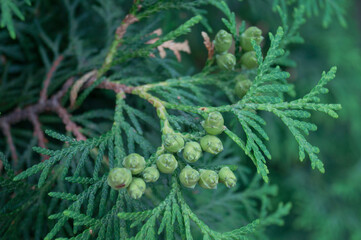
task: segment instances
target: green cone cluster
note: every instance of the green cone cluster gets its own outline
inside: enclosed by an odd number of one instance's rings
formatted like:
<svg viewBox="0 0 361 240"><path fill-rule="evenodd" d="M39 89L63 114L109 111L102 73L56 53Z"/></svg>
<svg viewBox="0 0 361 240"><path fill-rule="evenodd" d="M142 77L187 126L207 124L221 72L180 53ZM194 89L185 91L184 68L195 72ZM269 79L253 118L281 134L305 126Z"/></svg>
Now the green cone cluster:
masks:
<svg viewBox="0 0 361 240"><path fill-rule="evenodd" d="M141 198L144 193L146 189L146 185L143 179L141 178L134 178L133 180L127 189L128 193L133 199L137 199Z"/></svg>
<svg viewBox="0 0 361 240"><path fill-rule="evenodd" d="M226 187L231 188L235 186L237 181L235 174L231 171L229 167L222 167L218 173L214 170L210 170L202 169L198 171L190 166L188 165L182 169L179 176L179 180L184 187L191 188L193 189L196 186L197 182L201 188L208 189L216 189L219 182L223 183Z"/></svg>
<svg viewBox="0 0 361 240"><path fill-rule="evenodd" d="M254 40L258 46L261 42L262 42L264 38L262 35L262 30L254 26L250 26L252 27L247 28L245 32L241 35L241 46L244 51L253 51L252 40Z"/></svg>
<svg viewBox="0 0 361 240"><path fill-rule="evenodd" d="M187 142L183 150L183 156L186 162L190 163L195 163L202 155L202 151L207 152L213 154L217 154L223 151L223 145L220 139L216 135L220 135L224 130L224 120L222 114L219 112L211 112L202 123L203 127L208 134L201 138L199 143L194 141ZM215 189L219 181L223 183L228 187L233 187L237 181L235 176L230 169L225 167L218 173L216 171L203 169L199 171L188 165L182 169L179 176L179 180L184 187L190 188L194 188L197 183L203 188L208 189Z"/></svg>
<svg viewBox="0 0 361 240"><path fill-rule="evenodd" d="M256 56L256 52L255 51L251 51L243 54L240 60L243 67L245 67L247 69L253 69L258 67L258 64Z"/></svg>
<svg viewBox="0 0 361 240"><path fill-rule="evenodd" d="M213 154L217 154L223 151L223 145L220 139L213 135L217 135L223 132L224 128L224 120L222 114L219 112L210 112L207 117L203 123L203 127L208 134L209 135L206 135L200 139L200 144L203 151Z"/></svg>
<svg viewBox="0 0 361 240"><path fill-rule="evenodd" d="M219 112L210 112L207 117L203 123L203 127L208 134L213 135L217 135L223 132L224 128L224 120L222 114Z"/></svg>
<svg viewBox="0 0 361 240"><path fill-rule="evenodd" d="M130 170L133 175L139 174L140 173L145 169L145 165L146 163L144 157L136 153L131 153L133 154L130 154L124 158L123 163L124 167Z"/></svg>
<svg viewBox="0 0 361 240"><path fill-rule="evenodd" d="M194 188L200 178L200 176L199 172L188 165L187 166L183 168L179 176L180 181L182 185L188 188Z"/></svg>
<svg viewBox="0 0 361 240"><path fill-rule="evenodd" d="M126 156L123 160L123 168L113 168L109 173L107 181L109 186L115 190L119 190L123 188L127 188L128 193L131 197L135 199L139 199L144 193L146 188L146 182L153 182L157 181L159 177L159 173L158 169L154 166L146 167L146 163L144 157L136 153L133 153ZM134 177L135 174L138 177Z"/></svg>
<svg viewBox="0 0 361 240"><path fill-rule="evenodd" d="M235 175L229 168L230 167L222 167L218 173L216 171L212 170L207 170L201 169L200 171L199 180L198 182L201 187L205 189L216 189L219 182L223 183L224 184L229 188L234 187L237 181L237 179Z"/></svg>
<svg viewBox="0 0 361 240"><path fill-rule="evenodd" d="M204 151L213 154L217 154L223 151L223 145L220 139L214 135L218 135L222 133L224 129L224 120L222 114L219 112L211 112L202 123L203 128L204 128L208 135L203 136L200 140L200 142L191 141L186 143L183 152L183 156L186 162L191 163L195 163L202 155L202 151Z"/></svg>
<svg viewBox="0 0 361 240"><path fill-rule="evenodd" d="M163 144L165 152L160 153L155 160L155 164L148 167L143 156L136 153L132 153L123 158L123 168L113 168L109 173L107 181L109 186L115 190L126 188L128 193L132 198L137 199L141 198L146 189L146 183L156 182L160 176L160 172L166 174L172 174L178 168L179 164L174 154L183 151L183 156L185 161L191 164L199 160L204 151L213 154L217 154L223 151L223 145L220 139L216 136L222 133L224 129L224 120L221 112L210 112L202 123L203 127L208 134L202 137L199 142L193 141L185 142L183 136L179 133L167 133L162 136ZM233 187L236 183L236 177L230 169L225 167L221 169L218 173L212 170L207 170L203 169L199 171L188 165L180 170L179 179L183 187L194 188L197 183L202 187L206 189L215 189L219 181L223 183L228 187Z"/></svg>
<svg viewBox="0 0 361 240"><path fill-rule="evenodd" d="M216 62L220 69L225 70L233 70L235 65L236 65L236 59L234 55L228 52L232 44L233 39L231 34L224 30L220 30L215 36L214 45L216 53Z"/></svg>
<svg viewBox="0 0 361 240"><path fill-rule="evenodd" d="M109 186L115 190L117 190L128 187L132 181L132 175L130 170L125 168L113 168L109 173L107 180Z"/></svg>
<svg viewBox="0 0 361 240"><path fill-rule="evenodd" d="M156 166L153 165L153 166L145 168L145 170L143 172L143 178L145 182L156 182L159 178L160 174Z"/></svg>
<svg viewBox="0 0 361 240"><path fill-rule="evenodd" d="M192 141L186 143L184 148L183 151L183 156L185 160L189 163L193 163L197 161L202 155L202 150L200 144L197 142Z"/></svg>
<svg viewBox="0 0 361 240"><path fill-rule="evenodd" d="M252 81L248 79L248 77L247 76L243 74L240 74L236 76L235 81L236 82L235 87L235 93L239 98L243 98L246 94L247 92L250 88L252 84Z"/></svg>
<svg viewBox="0 0 361 240"><path fill-rule="evenodd" d="M229 167L225 167L221 168L218 174L219 176L219 180L229 188L234 187L237 181L237 179L235 175L230 169Z"/></svg>
<svg viewBox="0 0 361 240"><path fill-rule="evenodd" d="M258 63L254 49L252 44L253 40L258 46L263 41L262 30L254 26L250 26L252 27L247 28L245 32L240 36L240 44L243 50L243 54L240 59L241 66L247 69L253 69L258 67ZM233 39L231 34L224 30L220 30L215 37L214 44L216 55L216 63L220 69L229 71L234 69L236 63L236 59L234 55L228 52L232 44Z"/></svg>
<svg viewBox="0 0 361 240"><path fill-rule="evenodd" d="M163 137L163 141L165 149L169 152L174 153L179 152L184 146L184 141L183 137L179 134L173 133L168 133L170 134L165 134Z"/></svg>
<svg viewBox="0 0 361 240"><path fill-rule="evenodd" d="M217 55L216 56L216 60L217 64L220 69L229 71L230 70L234 70L234 67L236 63L236 59L234 55L230 53L223 53L225 54Z"/></svg>
<svg viewBox="0 0 361 240"><path fill-rule="evenodd" d="M219 179L218 175L215 171L211 170L200 170L200 175L199 184L202 188L207 189L216 189Z"/></svg>
<svg viewBox="0 0 361 240"><path fill-rule="evenodd" d="M178 166L178 163L174 155L170 154L166 153L168 154L163 154L158 157L156 161L157 166L160 172L167 174L169 174L173 173Z"/></svg>
<svg viewBox="0 0 361 240"><path fill-rule="evenodd" d="M250 26L241 36L241 37L240 41L242 49L244 52L240 60L241 64L244 68L249 69L257 68L258 66L258 62L256 57L256 53L253 48L252 43L253 40L258 46L262 42L264 38L262 35L262 30L254 26Z"/></svg>
<svg viewBox="0 0 361 240"><path fill-rule="evenodd" d="M145 191L146 187L146 182L156 182L159 178L160 174L159 172L170 174L178 167L178 163L176 159L173 154L169 153L165 153L160 155L157 159L155 164L146 168L146 163L144 157L136 153L132 153L127 156L123 159L123 164L124 168L115 168L111 170L108 176L108 185L115 190L119 190L123 188L127 188L128 193L132 198L137 199L141 198ZM184 141L181 135L169 135L164 137L168 141L168 146L164 148L169 152L177 152L184 147ZM173 143L170 141L174 141Z"/></svg>
<svg viewBox="0 0 361 240"><path fill-rule="evenodd" d="M217 53L221 54L228 51L232 44L233 39L231 34L224 30L220 30L216 35L215 37L214 44L216 53Z"/></svg>
<svg viewBox="0 0 361 240"><path fill-rule="evenodd" d="M200 144L203 150L204 151L215 155L223 151L223 145L221 141L218 137L211 135L207 135L203 137L202 137L200 141Z"/></svg>
<svg viewBox="0 0 361 240"><path fill-rule="evenodd" d="M145 192L146 186L146 185L143 179L134 177L133 178L131 170L127 168L113 168L109 173L107 180L108 184L111 188L115 190L119 190L125 188L126 188L130 196L135 199L139 199L143 194Z"/></svg>

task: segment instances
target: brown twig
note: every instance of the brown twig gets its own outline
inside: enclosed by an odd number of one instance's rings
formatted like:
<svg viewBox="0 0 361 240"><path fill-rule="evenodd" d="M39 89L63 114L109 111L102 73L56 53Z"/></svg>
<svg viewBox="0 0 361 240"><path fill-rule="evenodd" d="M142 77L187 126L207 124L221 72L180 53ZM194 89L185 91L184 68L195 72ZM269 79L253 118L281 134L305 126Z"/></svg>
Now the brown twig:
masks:
<svg viewBox="0 0 361 240"><path fill-rule="evenodd" d="M123 36L126 32L127 28L132 24L138 21L138 18L131 14L128 14L124 19L121 24L117 29L115 34L115 38L113 42L102 66L99 70L97 78L98 77L102 76L103 74L109 70L112 64L114 56L118 47L121 45Z"/></svg>
<svg viewBox="0 0 361 240"><path fill-rule="evenodd" d="M183 42L175 42L172 40L170 40L163 43L159 46L157 48L159 52L161 58L165 58L166 57L166 53L165 48L167 48L171 50L175 55L179 63L180 61L181 63L181 56L180 52L182 51L187 53L190 54L191 52L188 42L188 40L186 40ZM158 29L153 32L153 33L159 36L162 35L162 30L160 29ZM158 37L148 41L147 44L152 44L159 40L159 38ZM154 57L154 54L151 54L151 57Z"/></svg>
<svg viewBox="0 0 361 240"><path fill-rule="evenodd" d="M126 15L126 16L122 22L122 24L117 28L116 33L116 38L119 40L123 38L129 26L130 25L138 21L138 17L137 19L134 15L130 14Z"/></svg>
<svg viewBox="0 0 361 240"><path fill-rule="evenodd" d="M46 143L47 141L43 132L41 129L41 124L37 115L30 113L29 119L33 125L34 129L34 136L36 136L38 140L38 145L43 148L46 148ZM42 155L42 159L43 161L49 158L49 156Z"/></svg>
<svg viewBox="0 0 361 240"><path fill-rule="evenodd" d="M24 120L28 120L33 124L34 130L34 134L38 139L39 146L46 147L46 140L44 134L41 129L41 124L38 118L38 115L46 111L55 112L62 120L65 125L66 130L72 132L75 137L79 140L85 140L86 138L81 132L79 127L71 120L71 116L67 110L61 105L60 101L72 84L75 78L68 79L60 90L49 99L48 98L47 93L50 82L54 74L64 57L61 54L53 63L45 78L38 103L26 107L22 109L17 109L1 117L0 118L0 127L7 140L15 165L18 158L10 130L10 126ZM73 89L71 95L71 104L73 107L79 91L83 85L88 86L92 84L96 79L104 74L111 66L113 58L117 48L121 43L123 37L129 26L138 20L134 15L128 14L122 22L121 26L117 28L114 40L102 67L98 70L94 70L81 78ZM113 90L118 93L121 92L125 92L130 93L133 88L125 85L105 81L96 87ZM0 160L0 171L2 168L2 163Z"/></svg>
<svg viewBox="0 0 361 240"><path fill-rule="evenodd" d="M33 125L34 129L34 133L38 138L39 146L46 147L46 141L43 133L41 129L41 125L38 119L38 115L42 113L47 111L54 112L60 117L65 125L66 130L72 132L77 139L78 140L84 140L87 138L80 132L80 128L71 120L71 116L63 106L62 108L60 101L72 84L75 78L71 78L66 81L61 89L49 99L44 100L32 105L30 105L22 109L18 109L5 115L0 118L0 125L3 133L7 139L8 144L11 152L12 158L15 162L15 165L18 158L16 153L16 149L10 132L10 126L14 124L18 123L24 120L30 121Z"/></svg>
<svg viewBox="0 0 361 240"><path fill-rule="evenodd" d="M60 55L53 63L51 67L46 76L46 78L43 84L43 87L40 93L40 97L39 101L45 101L47 98L47 93L48 87L52 78L53 75L63 59L64 58L63 55Z"/></svg>
<svg viewBox="0 0 361 240"><path fill-rule="evenodd" d="M61 106L58 102L54 102L55 106L55 109L54 109L58 115L62 120L65 126L67 131L72 132L77 139L78 140L86 140L86 138L80 131L78 126L71 120L71 116L65 108Z"/></svg>
<svg viewBox="0 0 361 240"><path fill-rule="evenodd" d="M10 124L9 124L5 122L0 122L0 125L4 135L5 135L8 144L10 149L12 159L14 160L14 163L16 166L18 158L15 145L14 144L11 133L10 128L11 130Z"/></svg>
<svg viewBox="0 0 361 240"><path fill-rule="evenodd" d="M56 103L60 103L61 98L65 95L66 92L73 82L73 78L69 78L63 86L62 89L55 94L49 99L43 102L39 102L35 104L31 105L28 106L22 109L17 109L14 111L4 115L0 118L0 124L2 124L6 123L10 125L15 124L21 121L25 120L29 120L31 114L38 115L43 112L48 111L54 111L54 110L57 105L53 104Z"/></svg>
<svg viewBox="0 0 361 240"><path fill-rule="evenodd" d="M70 108L74 108L76 100L78 96L79 91L84 87L85 88L89 87L92 84L100 77L109 70L113 61L114 56L118 47L122 44L122 40L129 26L139 20L135 15L131 14L127 14L123 20L120 26L116 29L115 38L112 43L109 51L106 57L102 66L99 70L94 70L89 72L85 74L79 79L77 81L74 85L71 91L70 98ZM102 82L98 88L112 89L117 92L122 90L118 89L118 87ZM133 3L136 4L136 2ZM142 6L137 6L140 7Z"/></svg>
<svg viewBox="0 0 361 240"><path fill-rule="evenodd" d="M97 88L112 90L117 93L121 93L122 92L127 93L131 93L134 88L135 87L129 86L122 84L117 83L108 81L106 80L97 86Z"/></svg>
<svg viewBox="0 0 361 240"><path fill-rule="evenodd" d="M85 74L79 79L76 82L72 88L70 94L70 108L74 108L76 100L78 96L78 93L84 84L89 81L91 83L92 83L96 80L97 74L97 70L93 70Z"/></svg>
<svg viewBox="0 0 361 240"><path fill-rule="evenodd" d="M209 37L207 33L205 32L201 32L202 36L204 40L204 44L207 49L208 53L208 60L212 59L212 58L214 54L214 44L211 42Z"/></svg>
<svg viewBox="0 0 361 240"><path fill-rule="evenodd" d="M38 145L43 148L46 148L46 140L43 131L41 129L41 124L39 120L38 116L30 112L29 119L33 125L34 129L34 136L36 136L38 140Z"/></svg>

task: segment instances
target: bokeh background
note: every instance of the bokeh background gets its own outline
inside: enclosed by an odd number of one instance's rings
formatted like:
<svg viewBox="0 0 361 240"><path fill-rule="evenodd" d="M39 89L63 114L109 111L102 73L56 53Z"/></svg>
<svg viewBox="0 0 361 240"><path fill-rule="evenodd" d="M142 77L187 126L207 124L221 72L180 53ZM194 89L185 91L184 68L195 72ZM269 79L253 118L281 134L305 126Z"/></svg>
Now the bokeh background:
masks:
<svg viewBox="0 0 361 240"><path fill-rule="evenodd" d="M361 1L329 1L342 9L344 19L339 19L335 13L328 21L325 16L329 10L321 8L317 10L310 8L306 8L307 21L301 28L300 34L305 39L304 44L291 45L291 57L297 64L295 68L290 68L291 77L290 81L295 84L297 96L301 96L308 91L320 78L322 71L328 71L333 65L338 67L336 79L330 82L330 93L326 101L343 104L337 120L321 114L314 115L313 120L318 126L318 130L309 136L311 142L316 143L321 148L320 158L325 164L325 174L312 170L309 163L299 161L297 143L286 128L276 119L266 116L267 122L267 130L271 139L269 143L271 153L273 157L270 163L270 183L278 185L277 201L292 202L293 206L291 212L286 219L285 226L272 228L266 235L271 239L307 239L316 240L361 239L361 172L361 34ZM280 18L272 9L272 1L253 0L240 2L228 1L232 9L237 15L240 21L245 20L248 25L255 25L266 31L274 31L280 24ZM205 53L201 46L192 48L192 55L201 68ZM219 12L210 10L211 16L210 21L213 27L224 28L219 20L222 16ZM202 42L195 36L194 44ZM311 1L302 1L306 3L311 5Z"/></svg>

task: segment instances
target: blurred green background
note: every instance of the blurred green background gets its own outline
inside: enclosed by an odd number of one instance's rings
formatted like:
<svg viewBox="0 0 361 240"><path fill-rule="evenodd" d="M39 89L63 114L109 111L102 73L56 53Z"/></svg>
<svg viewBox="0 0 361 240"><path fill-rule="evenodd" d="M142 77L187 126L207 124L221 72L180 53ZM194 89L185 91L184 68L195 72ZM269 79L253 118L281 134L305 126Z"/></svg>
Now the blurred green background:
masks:
<svg viewBox="0 0 361 240"><path fill-rule="evenodd" d="M266 116L267 122L267 130L270 137L269 146L273 157L270 163L270 183L279 186L277 201L292 202L293 207L282 228L276 227L267 232L270 239L290 239L335 240L348 239L361 240L361 90L361 1L334 1L344 7L346 26L334 16L328 25L323 24L324 18L324 9L320 9L318 15L309 12L306 23L302 26L300 34L305 40L304 44L291 46L291 58L296 62L297 66L289 69L291 76L290 81L295 84L297 96L301 96L312 88L320 78L322 71L328 71L333 65L338 67L336 79L330 82L330 93L327 102L341 103L343 108L339 113L339 119L333 119L321 114L313 115L313 121L319 126L318 130L309 136L310 140L321 148L320 158L325 164L326 173L322 174L311 169L310 164L298 161L298 150L296 141L278 119ZM240 20L245 20L248 25L257 25L265 31L274 31L281 23L279 16L272 9L272 1L253 0L240 2L228 1L232 10L236 13ZM195 60L201 68L206 54L201 45L197 46L191 45L193 53L190 59ZM216 30L224 27L219 20L222 16L219 12L209 9L211 26ZM194 43L201 44L198 31L193 31Z"/></svg>

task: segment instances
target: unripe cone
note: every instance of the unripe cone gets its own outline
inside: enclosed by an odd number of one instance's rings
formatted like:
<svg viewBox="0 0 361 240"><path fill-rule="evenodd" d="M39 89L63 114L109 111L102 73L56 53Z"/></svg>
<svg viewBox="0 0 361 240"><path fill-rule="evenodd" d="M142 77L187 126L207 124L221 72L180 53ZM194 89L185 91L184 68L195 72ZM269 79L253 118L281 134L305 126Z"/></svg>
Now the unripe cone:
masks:
<svg viewBox="0 0 361 240"><path fill-rule="evenodd" d="M154 166L150 166L152 167L147 167L143 172L143 178L145 182L156 182L159 178L159 174L160 176L158 169Z"/></svg>
<svg viewBox="0 0 361 240"><path fill-rule="evenodd" d="M237 75L234 80L236 82L245 80L249 79L247 75L242 73L241 73Z"/></svg>
<svg viewBox="0 0 361 240"><path fill-rule="evenodd" d="M186 161L190 163L193 163L197 161L202 155L202 150L200 144L197 142L187 142L183 150L183 156Z"/></svg>
<svg viewBox="0 0 361 240"><path fill-rule="evenodd" d="M167 174L173 173L176 168L178 167L178 163L174 156L171 154L163 154L159 156L156 162L158 168L160 172Z"/></svg>
<svg viewBox="0 0 361 240"><path fill-rule="evenodd" d="M130 170L131 170L132 174L135 175L140 173L144 170L146 162L145 161L144 157L136 153L132 153L125 157L123 161L123 165Z"/></svg>
<svg viewBox="0 0 361 240"><path fill-rule="evenodd" d="M213 135L217 135L223 132L224 128L224 120L222 114L219 112L212 112L210 113L209 113L206 119L203 124L203 127L207 133Z"/></svg>
<svg viewBox="0 0 361 240"><path fill-rule="evenodd" d="M210 135L205 135L207 136L202 137L200 141L200 144L203 150L206 152L213 154L217 154L223 151L223 145L221 141L218 137Z"/></svg>
<svg viewBox="0 0 361 240"><path fill-rule="evenodd" d="M114 189L117 190L127 187L128 187L132 180L132 175L130 170L125 168L113 168L109 173L107 180L109 186Z"/></svg>
<svg viewBox="0 0 361 240"><path fill-rule="evenodd" d="M218 53L222 53L228 51L232 44L232 35L224 30L221 30L216 34L214 42L215 50Z"/></svg>
<svg viewBox="0 0 361 240"><path fill-rule="evenodd" d="M252 81L248 79L245 80L241 81L238 81L235 86L235 91L236 95L240 98L242 98L244 97L251 86L252 85Z"/></svg>
<svg viewBox="0 0 361 240"><path fill-rule="evenodd" d="M223 53L225 54L216 55L216 61L219 68L223 70L233 70L235 65L236 65L236 59L234 55L230 53Z"/></svg>
<svg viewBox="0 0 361 240"><path fill-rule="evenodd" d="M207 189L215 189L217 186L219 178L217 173L215 171L209 170L200 170L200 177L199 182L198 182L201 187Z"/></svg>
<svg viewBox="0 0 361 240"><path fill-rule="evenodd" d="M263 41L262 30L254 26L250 27L241 35L241 46L244 51L252 51L253 49L253 47L251 41L254 40L257 44L258 45Z"/></svg>
<svg viewBox="0 0 361 240"><path fill-rule="evenodd" d="M187 166L183 168L179 176L180 181L182 184L184 186L188 188L194 188L198 181L200 177L200 175L198 171L189 166Z"/></svg>
<svg viewBox="0 0 361 240"><path fill-rule="evenodd" d="M228 188L234 187L237 181L237 179L233 172L228 168L230 167L223 167L219 172L219 178L220 182L224 183Z"/></svg>
<svg viewBox="0 0 361 240"><path fill-rule="evenodd" d="M254 51L249 51L251 52L247 52L242 56L240 61L241 61L242 66L243 66L248 69L250 69L257 68L258 66L257 58L256 57L256 52Z"/></svg>
<svg viewBox="0 0 361 240"><path fill-rule="evenodd" d="M133 199L137 199L141 198L141 197L144 193L146 189L146 185L143 179L139 178L133 178L133 179L128 188L127 189L128 193Z"/></svg>
<svg viewBox="0 0 361 240"><path fill-rule="evenodd" d="M179 134L173 133L169 133L164 135L163 140L164 146L167 151L173 153L180 151L184 146L184 141L183 137Z"/></svg>

